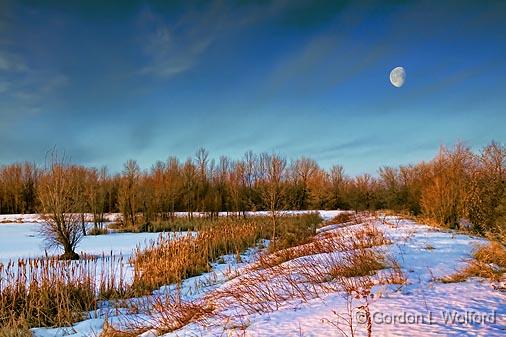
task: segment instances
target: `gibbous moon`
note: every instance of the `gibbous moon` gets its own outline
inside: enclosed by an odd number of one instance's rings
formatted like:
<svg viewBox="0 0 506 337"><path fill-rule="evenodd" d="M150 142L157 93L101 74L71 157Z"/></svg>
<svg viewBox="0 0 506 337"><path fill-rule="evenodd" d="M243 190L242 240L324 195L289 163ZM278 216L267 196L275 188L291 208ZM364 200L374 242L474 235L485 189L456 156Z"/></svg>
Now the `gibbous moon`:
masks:
<svg viewBox="0 0 506 337"><path fill-rule="evenodd" d="M404 84L406 77L406 73L404 68L402 67L395 67L390 73L390 81L392 85L398 88L402 86Z"/></svg>

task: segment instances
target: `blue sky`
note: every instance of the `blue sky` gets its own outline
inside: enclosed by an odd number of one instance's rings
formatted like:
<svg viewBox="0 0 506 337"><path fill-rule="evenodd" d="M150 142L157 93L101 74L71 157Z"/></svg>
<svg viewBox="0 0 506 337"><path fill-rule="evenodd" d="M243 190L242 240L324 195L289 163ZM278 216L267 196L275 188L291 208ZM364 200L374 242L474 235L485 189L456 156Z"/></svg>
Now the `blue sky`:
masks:
<svg viewBox="0 0 506 337"><path fill-rule="evenodd" d="M0 1L0 164L26 160L42 162L46 151L54 146L68 153L74 162L95 166L105 165L117 172L128 158L135 158L144 168L173 154L184 159L203 146L215 157L225 154L237 159L246 151L283 153L288 159L304 155L315 159L324 167L341 163L349 174L374 173L379 166L404 164L432 158L441 143L449 145L461 140L476 149L493 140L506 143L506 2L498 1L208 1L139 1ZM393 87L388 80L389 71L397 66L403 66L407 73L406 84L400 88Z"/></svg>

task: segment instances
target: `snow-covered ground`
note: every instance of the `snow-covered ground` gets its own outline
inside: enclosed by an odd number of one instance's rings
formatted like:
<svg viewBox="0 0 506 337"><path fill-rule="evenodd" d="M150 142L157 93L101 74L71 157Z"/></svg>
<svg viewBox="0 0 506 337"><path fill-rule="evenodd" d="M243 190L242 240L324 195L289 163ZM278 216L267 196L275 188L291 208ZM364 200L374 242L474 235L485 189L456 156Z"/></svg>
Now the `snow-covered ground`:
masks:
<svg viewBox="0 0 506 337"><path fill-rule="evenodd" d="M44 221L39 214L0 214L0 223L5 223L9 224L18 223L39 223ZM111 222L117 221L121 217L120 213L105 213L104 216L105 220ZM93 215L89 213L85 213L85 221L93 221Z"/></svg>
<svg viewBox="0 0 506 337"><path fill-rule="evenodd" d="M373 336L506 336L506 294L494 288L492 283L479 279L473 279L460 283L446 284L439 282L438 278L452 273L464 265L466 259L470 257L474 245L484 243L482 239L449 232L444 232L406 220L389 217L387 223L376 219L374 226L384 232L393 243L379 248L397 260L408 282L404 286L378 285L373 288L374 297L370 299ZM339 258L339 252L302 256L282 263L284 270L293 270L293 277L281 280L268 274L268 269L253 268L258 257L258 249L251 249L242 255L239 264L233 256L225 256L221 264L214 264L214 271L185 281L178 290L183 301L211 300L216 314L203 321L194 321L164 336L341 336L335 325L347 330L336 314L345 313L347 301L342 291L316 291L308 285L306 294L300 294L285 300L260 302L262 310L249 310L241 301L254 294L242 293L244 297L234 298L234 291L239 291L242 284L248 280L254 280L253 289L266 290L264 296L275 298L291 287L286 280L301 282L299 290L306 287L304 278L296 271L303 261L324 261L330 257ZM91 315L91 319L79 323L68 329L33 329L37 337L57 337L67 335L79 337L99 335L106 317L105 310ZM108 321L115 327L130 322L149 319L139 306L135 306L137 313L124 309L119 316L107 310ZM323 229L317 238L333 232L358 230L364 225L358 224L343 228L332 225ZM366 327L362 324L363 312L357 310L355 320L356 336L366 336ZM154 297L162 298L165 294L173 294L177 288L173 284L156 291ZM156 336L157 332L147 332L144 337Z"/></svg>
<svg viewBox="0 0 506 337"><path fill-rule="evenodd" d="M0 226L0 263L6 264L10 260L16 260L19 258L32 258L44 256L46 253L44 246L43 241L38 232L40 224L36 223L11 224L3 223ZM110 233L106 235L90 236L85 236L76 251L90 255L123 256L128 258L136 247L136 246L143 247L159 237L160 233ZM61 253L62 252L51 250L47 252L49 255Z"/></svg>

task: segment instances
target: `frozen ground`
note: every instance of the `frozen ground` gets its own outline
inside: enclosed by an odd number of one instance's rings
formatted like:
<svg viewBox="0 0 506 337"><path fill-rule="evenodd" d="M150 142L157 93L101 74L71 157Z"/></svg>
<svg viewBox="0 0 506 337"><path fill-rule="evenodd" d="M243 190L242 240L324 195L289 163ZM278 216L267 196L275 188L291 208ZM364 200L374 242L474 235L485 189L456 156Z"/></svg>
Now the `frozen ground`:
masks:
<svg viewBox="0 0 506 337"><path fill-rule="evenodd" d="M373 325L373 336L506 336L506 294L494 288L494 284L480 279L472 279L462 283L444 284L435 280L439 277L450 274L463 265L470 256L473 246L485 242L481 239L454 233L437 231L427 226L416 224L410 221L388 218L389 224L377 220L375 226L384 232L394 243L382 248L397 259L408 281L403 287L379 286L373 288L374 297L370 303ZM336 313L345 313L346 301L342 292L326 292L317 297L283 302L277 305L275 309L249 313L229 302L223 312L237 312L238 321L231 321L230 316L217 315L204 322L192 322L164 337L190 336L342 336L333 324L338 321ZM240 281L261 273L250 268L258 256L256 250L252 249L242 255L240 264L233 256L225 256L223 263L214 265L214 272L186 280L179 290L184 300L197 300L217 291L233 290ZM105 313L93 314L93 318L82 322L69 329L33 329L37 337L54 337L68 335L79 337L96 336L102 329ZM122 315L116 316L109 311L109 321L114 325L123 325L126 319L146 318L141 314L127 314L125 310ZM263 286L282 289L284 285L276 284L276 279L265 278ZM366 327L356 323L356 336L366 336ZM176 286L170 285L154 293L154 297L174 290ZM320 232L343 230L335 226L329 226ZM284 262L287 266L296 265L296 260ZM157 336L156 332L150 332L145 337ZM360 228L360 223L346 228ZM324 253L310 258L324 258Z"/></svg>
<svg viewBox="0 0 506 337"><path fill-rule="evenodd" d="M0 226L0 263L5 263L10 260L16 260L19 258L32 258L46 255L42 239L39 237L38 230L40 224L36 223L11 224L3 223ZM161 235L158 233L111 233L107 235L86 236L79 245L77 251L92 255L108 255L129 257L136 246L144 247L152 240L156 239ZM49 255L61 253L57 251L52 250L47 252Z"/></svg>

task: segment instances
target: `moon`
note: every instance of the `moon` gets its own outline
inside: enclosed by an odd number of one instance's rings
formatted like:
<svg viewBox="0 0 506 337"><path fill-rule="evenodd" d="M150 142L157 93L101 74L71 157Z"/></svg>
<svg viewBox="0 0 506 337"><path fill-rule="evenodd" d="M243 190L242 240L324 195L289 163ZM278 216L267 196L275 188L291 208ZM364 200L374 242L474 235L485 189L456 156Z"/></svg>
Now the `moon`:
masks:
<svg viewBox="0 0 506 337"><path fill-rule="evenodd" d="M404 83L406 78L406 73L404 68L402 67L395 67L390 73L390 81L392 85L398 88L402 86L403 86Z"/></svg>

